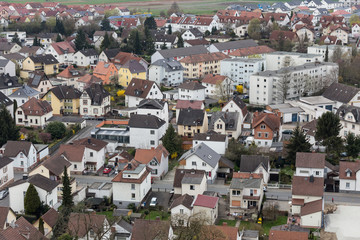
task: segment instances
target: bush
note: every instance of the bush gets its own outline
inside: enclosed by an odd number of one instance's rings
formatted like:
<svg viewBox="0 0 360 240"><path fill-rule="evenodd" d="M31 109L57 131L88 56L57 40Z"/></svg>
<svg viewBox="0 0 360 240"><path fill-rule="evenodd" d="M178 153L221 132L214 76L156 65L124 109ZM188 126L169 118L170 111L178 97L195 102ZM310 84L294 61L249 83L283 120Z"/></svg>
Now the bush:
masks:
<svg viewBox="0 0 360 240"><path fill-rule="evenodd" d="M66 128L64 124L61 122L53 122L49 123L46 129L46 132L50 133L53 139L59 139L63 138L66 132Z"/></svg>
<svg viewBox="0 0 360 240"><path fill-rule="evenodd" d="M130 203L127 208L132 210L134 213L136 210L136 205L134 203Z"/></svg>

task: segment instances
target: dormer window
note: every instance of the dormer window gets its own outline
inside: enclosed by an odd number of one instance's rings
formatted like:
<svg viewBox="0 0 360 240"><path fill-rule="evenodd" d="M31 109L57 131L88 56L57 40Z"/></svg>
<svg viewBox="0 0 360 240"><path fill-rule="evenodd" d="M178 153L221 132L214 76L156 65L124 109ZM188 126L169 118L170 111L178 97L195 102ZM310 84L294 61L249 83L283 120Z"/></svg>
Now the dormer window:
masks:
<svg viewBox="0 0 360 240"><path fill-rule="evenodd" d="M351 170L347 169L346 172L346 177L351 177Z"/></svg>
<svg viewBox="0 0 360 240"><path fill-rule="evenodd" d="M264 124L263 123L260 127L260 129L266 129L266 125Z"/></svg>

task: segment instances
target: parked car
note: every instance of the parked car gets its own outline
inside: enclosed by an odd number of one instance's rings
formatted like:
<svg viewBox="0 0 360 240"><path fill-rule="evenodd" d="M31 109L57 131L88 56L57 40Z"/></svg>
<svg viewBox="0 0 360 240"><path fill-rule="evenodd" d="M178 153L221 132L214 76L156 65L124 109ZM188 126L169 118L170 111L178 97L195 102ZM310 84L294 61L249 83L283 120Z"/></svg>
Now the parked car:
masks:
<svg viewBox="0 0 360 240"><path fill-rule="evenodd" d="M110 173L112 169L107 167L105 169L104 167L103 174L109 174Z"/></svg>
<svg viewBox="0 0 360 240"><path fill-rule="evenodd" d="M8 194L8 192L9 194L8 189L3 189L5 190L0 191L0 200L4 199Z"/></svg>
<svg viewBox="0 0 360 240"><path fill-rule="evenodd" d="M154 207L158 204L157 199L156 197L153 197L150 202L150 206L153 207Z"/></svg>

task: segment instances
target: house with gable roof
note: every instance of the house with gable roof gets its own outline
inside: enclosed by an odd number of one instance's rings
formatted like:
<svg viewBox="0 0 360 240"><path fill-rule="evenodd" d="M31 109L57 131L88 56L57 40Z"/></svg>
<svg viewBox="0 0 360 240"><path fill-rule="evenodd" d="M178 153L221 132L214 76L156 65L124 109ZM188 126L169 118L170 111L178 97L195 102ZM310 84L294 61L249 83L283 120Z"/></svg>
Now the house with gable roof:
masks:
<svg viewBox="0 0 360 240"><path fill-rule="evenodd" d="M5 107L9 112L12 115L10 116L14 116L14 106L13 108L14 104L13 101L8 98L5 94L0 91L0 107L6 106Z"/></svg>
<svg viewBox="0 0 360 240"><path fill-rule="evenodd" d="M106 217L106 216L94 213L95 214L81 213L76 213L72 212L69 217L67 229L68 234L73 237L77 239L96 239L100 236L105 239L110 239L111 232L110 229L110 225Z"/></svg>
<svg viewBox="0 0 360 240"><path fill-rule="evenodd" d="M193 207L193 215L196 219L196 217L202 218L206 220L205 225L214 225L217 218L218 218L219 214L218 203L219 205L219 199L220 198L211 196L203 195L200 194L196 196L194 201L192 205Z"/></svg>
<svg viewBox="0 0 360 240"><path fill-rule="evenodd" d="M158 239L160 240L173 239L175 238L172 226L171 227L170 221L151 220L143 219L136 219L134 223L133 228L131 240L143 240L145 237L151 239Z"/></svg>
<svg viewBox="0 0 360 240"><path fill-rule="evenodd" d="M83 73L77 69L75 69L73 65L70 65L57 75L57 79L65 82L61 85L73 86L77 86L76 85L77 80L83 76Z"/></svg>
<svg viewBox="0 0 360 240"><path fill-rule="evenodd" d="M178 117L179 117L180 110L185 109L189 109L187 108L194 109L202 110L206 107L205 106L203 102L204 101L184 100L178 100L176 104L176 122L178 121Z"/></svg>
<svg viewBox="0 0 360 240"><path fill-rule="evenodd" d="M94 65L96 65L99 57L97 51L94 49L86 49L78 51L74 54L73 59L74 64L75 64L78 66L84 67Z"/></svg>
<svg viewBox="0 0 360 240"><path fill-rule="evenodd" d="M73 62L73 57L75 52L76 52L73 45L66 41L62 41L64 42L57 42L51 43L51 44L45 51L46 54L50 54L54 56L60 64L72 64Z"/></svg>
<svg viewBox="0 0 360 240"><path fill-rule="evenodd" d="M29 78L27 84L27 85L36 90L39 92L40 92L40 97L53 87L53 86L51 82L45 73L41 71L34 71L34 72L29 74Z"/></svg>
<svg viewBox="0 0 360 240"><path fill-rule="evenodd" d="M151 167L151 178L154 179L160 179L160 180L167 174L168 170L169 153L164 146L160 144L156 148L146 149L137 149L134 158L137 161L143 164L146 164L150 169Z"/></svg>
<svg viewBox="0 0 360 240"><path fill-rule="evenodd" d="M49 239L47 238L37 229L23 217L14 220L11 227L6 228L4 231L0 232L0 238L4 240L14 240L12 239L25 240L33 239L40 240L45 240Z"/></svg>
<svg viewBox="0 0 360 240"><path fill-rule="evenodd" d="M93 75L101 79L102 79L104 84L110 84L113 78L116 78L118 74L118 70L114 64L109 62L110 63L99 61L101 62L98 62L93 72Z"/></svg>
<svg viewBox="0 0 360 240"><path fill-rule="evenodd" d="M99 57L99 61L107 62L111 62L115 57L121 50L118 48L114 49L110 49L104 50L100 53Z"/></svg>
<svg viewBox="0 0 360 240"><path fill-rule="evenodd" d="M269 240L284 240L291 239L304 240L308 240L309 238L310 233L310 229L306 229L296 225L288 224L284 224L286 225L273 226L270 230L269 236Z"/></svg>
<svg viewBox="0 0 360 240"><path fill-rule="evenodd" d="M16 216L13 210L9 207L0 207L0 216L3 216L0 219L0 230L4 230L9 227L10 224L15 222L16 220Z"/></svg>
<svg viewBox="0 0 360 240"><path fill-rule="evenodd" d="M360 108L359 106L355 106L344 104L339 108L338 109L336 114L339 116L342 127L340 131L340 136L344 138L349 134L352 133L356 136L360 134Z"/></svg>
<svg viewBox="0 0 360 240"><path fill-rule="evenodd" d="M178 168L175 172L174 180L173 185L175 197L174 197L176 200L176 196L181 196L187 194L193 197L197 196L199 194L203 194L206 190L207 192L207 176L205 171L203 170L189 169L184 169Z"/></svg>
<svg viewBox="0 0 360 240"><path fill-rule="evenodd" d="M207 132L208 128L208 119L206 111L205 111L201 109L193 109L190 108L186 109L181 109L179 112L177 119L178 134L181 136L193 137L196 133L203 133Z"/></svg>
<svg viewBox="0 0 360 240"><path fill-rule="evenodd" d="M228 144L228 136L224 134L220 134L213 131L209 131L206 133L196 133L193 138L192 142L193 146L194 147L202 143L206 144L208 146L218 153L219 154L224 155L226 151Z"/></svg>
<svg viewBox="0 0 360 240"><path fill-rule="evenodd" d="M205 99L205 89L207 88L197 81L189 81L183 83L178 86L179 100L188 100L204 101Z"/></svg>
<svg viewBox="0 0 360 240"><path fill-rule="evenodd" d="M146 80L147 76L147 70L142 64L135 60L129 60L124 64L120 66L119 72L119 76L118 81L120 85L124 87L128 87L129 84L133 78L142 79L142 80Z"/></svg>
<svg viewBox="0 0 360 240"><path fill-rule="evenodd" d="M239 112L240 122L243 123L245 118L247 117L248 113L246 105L239 96L235 96L231 99L223 106L221 111L224 112Z"/></svg>
<svg viewBox="0 0 360 240"><path fill-rule="evenodd" d="M46 55L41 55L31 56L27 57L23 62L22 67L22 71L20 72L20 76L24 78L28 78L29 77L29 73L38 70L45 71L43 72L47 75L53 75L58 73L59 71L59 63L58 61L53 55L49 54L44 54Z"/></svg>
<svg viewBox="0 0 360 240"><path fill-rule="evenodd" d="M0 149L0 153L3 157L7 157L13 160L13 165L15 170L23 170L24 172L28 172L28 169L32 166L37 162L37 151L35 147L31 142L25 141L7 141L7 143L3 145Z"/></svg>
<svg viewBox="0 0 360 240"><path fill-rule="evenodd" d="M80 91L84 91L85 89L89 87L93 84L98 84L100 85L104 82L101 79L93 75L88 74L84 74L86 75L80 77L80 78L76 80L75 84L75 88L79 89Z"/></svg>
<svg viewBox="0 0 360 240"><path fill-rule="evenodd" d="M172 203L170 207L172 225L177 226L187 226L187 223L192 214L193 207L192 204L194 200L194 197L190 195L186 194L183 195L178 197L177 197Z"/></svg>
<svg viewBox="0 0 360 240"><path fill-rule="evenodd" d="M187 169L193 169L202 170L206 171L206 174L209 182L213 183L217 176L217 172L219 167L219 163L221 156L212 149L206 145L202 143L191 149L186 152L179 158L180 168Z"/></svg>
<svg viewBox="0 0 360 240"><path fill-rule="evenodd" d="M360 190L360 161L351 162L349 161L340 161L339 177L340 181L339 190L341 192L359 192Z"/></svg>
<svg viewBox="0 0 360 240"><path fill-rule="evenodd" d="M13 163L13 159L12 159L8 157L0 156L0 189L3 189L8 185L14 181L14 174ZM1 222L1 218L0 221L0 229L2 229ZM0 207L0 214L2 209Z"/></svg>
<svg viewBox="0 0 360 240"><path fill-rule="evenodd" d="M18 106L21 106L26 102L32 98L39 99L39 92L36 90L32 88L27 85L23 85L23 86L19 88L10 95L9 97L12 101L16 101Z"/></svg>
<svg viewBox="0 0 360 240"><path fill-rule="evenodd" d="M333 82L328 88L327 87L322 95L322 96L326 98L336 102L336 108L340 108L341 105L344 104L360 107L360 89L358 88L339 83L337 83Z"/></svg>
<svg viewBox="0 0 360 240"><path fill-rule="evenodd" d="M38 229L39 229L40 225L40 218L42 219L44 226L44 235L50 238L52 235L52 231L55 226L56 223L59 216L59 213L53 208L51 208L37 220L32 225Z"/></svg>
<svg viewBox="0 0 360 240"><path fill-rule="evenodd" d="M251 144L253 142L257 145L263 147L269 147L271 146L273 142L277 142L281 138L280 133L281 135L281 126L280 117L275 114L271 113L255 113L253 117L252 123L253 133L253 137L248 137L246 141L247 141L247 144Z"/></svg>
<svg viewBox="0 0 360 240"><path fill-rule="evenodd" d="M159 59L151 64L149 68L149 80L154 81L159 85L163 84L167 86L176 86L182 83L183 83L183 73L184 69L182 65L177 61L173 59Z"/></svg>
<svg viewBox="0 0 360 240"><path fill-rule="evenodd" d="M145 100L141 100L137 108L136 113L136 114L147 115L153 115L165 121L165 126L166 130L168 128L169 120L169 109L168 104L166 101L154 99L143 99Z"/></svg>
<svg viewBox="0 0 360 240"><path fill-rule="evenodd" d="M201 80L201 84L205 87L206 87L205 91L205 95L209 97L217 99L220 98L226 97L231 95L233 90L233 81L228 77L223 75L215 74L207 74L209 75L205 75L203 79Z"/></svg>
<svg viewBox="0 0 360 240"><path fill-rule="evenodd" d="M83 116L91 116L96 117L103 116L109 112L110 110L110 93L105 90L102 84L99 84L93 83L82 92L80 99L80 109L79 114Z"/></svg>
<svg viewBox="0 0 360 240"><path fill-rule="evenodd" d="M187 29L181 34L183 35L181 35L184 41L188 40L201 39L203 38L203 33L197 28L190 28L192 29Z"/></svg>
<svg viewBox="0 0 360 240"><path fill-rule="evenodd" d="M241 158L240 166L239 171L241 173L248 173L252 174L253 173L257 174L262 175L263 181L266 185L268 183L270 175L270 161L268 156L252 155L242 155Z"/></svg>
<svg viewBox="0 0 360 240"><path fill-rule="evenodd" d="M128 107L135 107L139 104L141 100L146 99L156 99L160 100L163 99L163 95L159 87L156 83L152 81L133 78L129 84L125 92L125 105Z"/></svg>
<svg viewBox="0 0 360 240"><path fill-rule="evenodd" d="M0 74L8 74L10 76L16 76L16 67L15 63L14 63L9 55L4 55L6 56L0 56ZM24 58L21 55L19 56L22 58ZM10 59L7 59L8 58Z"/></svg>
<svg viewBox="0 0 360 240"><path fill-rule="evenodd" d="M16 109L15 115L15 119L16 125L20 126L45 128L46 124L47 126L47 122L53 115L53 110L51 106L47 101L43 101L35 98L34 97L29 100Z"/></svg>
<svg viewBox="0 0 360 240"><path fill-rule="evenodd" d="M238 49L253 47L259 46L258 45L255 41L251 39L248 39L246 40L232 41L220 43L214 43L211 45L210 45L208 49L210 53L219 52L221 52L228 55L230 53Z"/></svg>
<svg viewBox="0 0 360 240"><path fill-rule="evenodd" d="M220 111L212 113L209 124L209 129L218 133L226 135L230 138L232 138L236 139L240 136L242 129L242 124L240 120L240 117L238 112L221 112Z"/></svg>
<svg viewBox="0 0 360 240"><path fill-rule="evenodd" d="M324 178L325 176L325 160L326 154L322 153L313 153L301 152L297 152L296 155L296 175L299 176L303 176L308 177L312 176L315 177Z"/></svg>

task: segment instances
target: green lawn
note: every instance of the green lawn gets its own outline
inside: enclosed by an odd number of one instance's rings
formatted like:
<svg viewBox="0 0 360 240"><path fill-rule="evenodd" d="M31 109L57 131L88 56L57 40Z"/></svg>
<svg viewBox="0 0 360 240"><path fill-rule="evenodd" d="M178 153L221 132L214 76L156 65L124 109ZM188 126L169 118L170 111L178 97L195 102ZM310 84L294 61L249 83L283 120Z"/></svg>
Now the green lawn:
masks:
<svg viewBox="0 0 360 240"><path fill-rule="evenodd" d="M171 215L167 212L158 211L154 210L151 211L147 209L150 213L144 217L146 218L144 219L156 220L156 217L159 216L160 218L160 220L168 220L170 216ZM144 209L139 212L142 213L145 215L145 213L146 209Z"/></svg>
<svg viewBox="0 0 360 240"><path fill-rule="evenodd" d="M113 213L112 211L104 211L102 212L97 212L98 215L105 215L108 220L110 221L114 220L115 216L114 218Z"/></svg>
<svg viewBox="0 0 360 240"><path fill-rule="evenodd" d="M216 225L223 225L224 222L226 222L228 226L230 226L234 227L236 224L236 220L232 220L220 219L218 224Z"/></svg>
<svg viewBox="0 0 360 240"><path fill-rule="evenodd" d="M262 225L253 222L247 221L241 221L239 228L240 230L244 229L249 230L258 230L260 235L260 236L264 234L269 235L269 230L270 232L271 227L281 225L286 224L287 220L287 217L285 216L278 216L278 218L274 221L264 221Z"/></svg>

